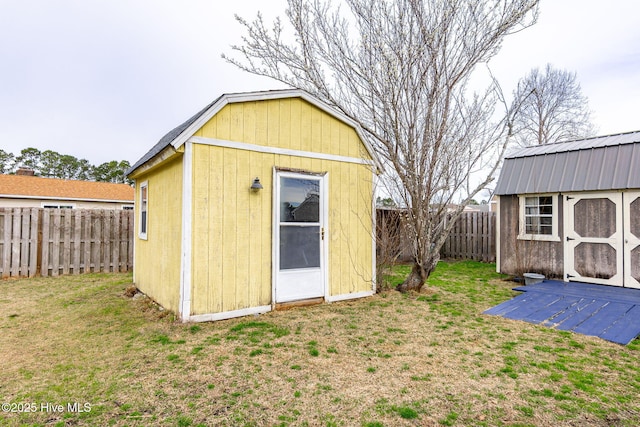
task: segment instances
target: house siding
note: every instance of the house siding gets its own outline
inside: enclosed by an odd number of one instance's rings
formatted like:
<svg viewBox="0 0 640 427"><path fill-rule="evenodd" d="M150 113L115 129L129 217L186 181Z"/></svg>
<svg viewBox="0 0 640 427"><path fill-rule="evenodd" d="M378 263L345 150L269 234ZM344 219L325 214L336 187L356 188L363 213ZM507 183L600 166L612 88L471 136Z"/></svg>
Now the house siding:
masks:
<svg viewBox="0 0 640 427"><path fill-rule="evenodd" d="M138 238L140 223L140 211L136 208L136 217L134 279L137 287L143 292L166 308L175 312L179 312L180 286L180 267L182 238L181 233L182 213L182 176L183 172L182 154L147 173L136 176L137 185L143 182L148 181L148 215L147 240ZM136 206L140 206L140 192L136 191Z"/></svg>
<svg viewBox="0 0 640 427"><path fill-rule="evenodd" d="M563 248L564 231L563 226L563 204L562 197L555 195L558 199L557 211L553 214L557 216L559 241L538 241L518 239L520 215L519 206L519 197L515 195L499 196L500 234L500 273L522 276L524 272L534 272L542 274L548 277L562 278L564 273Z"/></svg>
<svg viewBox="0 0 640 427"><path fill-rule="evenodd" d="M273 210L273 168L328 175L328 235L329 243L328 272L329 296L340 296L371 291L373 282L372 217L373 166L338 161L252 151L193 143L192 254L192 284L191 315L227 312L272 304ZM300 98L285 99L229 104L206 123L194 136L281 148L371 160L354 129ZM249 187L255 177L259 177L264 189L253 193Z"/></svg>
<svg viewBox="0 0 640 427"><path fill-rule="evenodd" d="M133 206L133 200L129 201L105 202L96 201L96 202L77 200L55 199L37 199L15 198L0 198L0 207L5 208L32 208L30 207L39 208L43 207L43 204L48 205L73 205L75 209L113 209L118 210L122 209L122 206Z"/></svg>

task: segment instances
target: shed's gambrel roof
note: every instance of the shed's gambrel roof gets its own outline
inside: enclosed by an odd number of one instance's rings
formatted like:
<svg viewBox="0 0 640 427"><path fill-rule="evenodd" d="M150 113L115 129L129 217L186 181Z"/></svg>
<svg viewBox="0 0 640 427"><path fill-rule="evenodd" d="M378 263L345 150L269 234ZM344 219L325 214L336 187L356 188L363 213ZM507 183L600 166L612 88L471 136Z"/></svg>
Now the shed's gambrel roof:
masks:
<svg viewBox="0 0 640 427"><path fill-rule="evenodd" d="M525 148L512 153L506 157L495 190L495 195L608 190L640 189L640 131L632 132L537 146Z"/></svg>
<svg viewBox="0 0 640 427"><path fill-rule="evenodd" d="M225 106L232 103L289 98L301 98L351 127L355 130L373 161L378 170L382 171L382 164L366 138L360 125L347 116L302 90L296 89L279 90L226 94L222 95L186 121L166 134L154 147L141 158L127 171L127 175L131 174L137 169L164 151L167 147L172 146L176 149L183 145L190 137Z"/></svg>

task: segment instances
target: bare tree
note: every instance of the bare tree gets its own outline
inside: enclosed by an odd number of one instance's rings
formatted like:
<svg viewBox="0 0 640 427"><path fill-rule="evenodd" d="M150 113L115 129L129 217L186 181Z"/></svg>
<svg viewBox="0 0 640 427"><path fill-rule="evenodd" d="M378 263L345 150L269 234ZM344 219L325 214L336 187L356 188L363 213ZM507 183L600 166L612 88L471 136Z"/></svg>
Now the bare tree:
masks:
<svg viewBox="0 0 640 427"><path fill-rule="evenodd" d="M525 77L520 80L514 94L514 99L521 104L518 112L514 117L514 138L518 145L522 147L563 141L591 136L596 132L591 122L588 100L583 94L575 72L554 68L548 63L543 73L537 68L532 69Z"/></svg>
<svg viewBox="0 0 640 427"><path fill-rule="evenodd" d="M495 83L480 94L469 94L467 88L470 77L478 65L486 62L497 53L504 37L533 24L537 18L538 0L343 0L349 10L332 6L327 0L288 0L287 16L295 34L287 36L279 18L270 30L266 28L260 13L252 23L237 17L247 32L242 46L233 46L243 59L223 57L247 72L270 77L294 87L305 90L341 111L361 125L389 169L385 181L388 194L406 206L408 235L413 236L413 271L398 288L402 291L420 290L440 259L439 251L456 219L467 202L489 182L506 145L509 126L506 120L495 123L494 109L498 99ZM466 191L468 179L474 172L484 168L485 174L470 191ZM447 211L453 201L461 201L452 213ZM447 214L453 214L453 218L446 220Z"/></svg>

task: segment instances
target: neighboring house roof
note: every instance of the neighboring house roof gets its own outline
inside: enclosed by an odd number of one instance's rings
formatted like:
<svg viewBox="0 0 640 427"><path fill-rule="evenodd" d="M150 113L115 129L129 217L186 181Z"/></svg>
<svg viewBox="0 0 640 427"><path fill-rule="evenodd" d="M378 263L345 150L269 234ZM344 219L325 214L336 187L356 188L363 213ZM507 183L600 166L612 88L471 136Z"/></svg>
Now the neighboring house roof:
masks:
<svg viewBox="0 0 640 427"><path fill-rule="evenodd" d="M5 198L54 199L71 200L79 200L102 201L134 203L134 190L130 185L99 182L68 180L30 176L12 175L0 175L0 197Z"/></svg>
<svg viewBox="0 0 640 427"><path fill-rule="evenodd" d="M583 191L616 190L640 188L640 131L530 147L516 151L506 157L495 190L496 195Z"/></svg>
<svg viewBox="0 0 640 427"><path fill-rule="evenodd" d="M161 138L159 142L127 171L127 176L170 146L177 149L181 146L217 113L228 104L244 102L290 98L301 98L322 110L353 128L361 139L379 171L383 170L382 164L366 138L360 126L352 119L302 90L296 89L251 92L228 94L223 94L196 114Z"/></svg>

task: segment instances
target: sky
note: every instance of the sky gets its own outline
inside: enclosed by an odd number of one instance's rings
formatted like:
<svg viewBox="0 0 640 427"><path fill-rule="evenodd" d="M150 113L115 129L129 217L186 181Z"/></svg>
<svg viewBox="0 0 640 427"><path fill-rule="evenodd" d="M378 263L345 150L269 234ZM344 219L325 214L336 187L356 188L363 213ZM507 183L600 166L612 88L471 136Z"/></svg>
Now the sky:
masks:
<svg viewBox="0 0 640 427"><path fill-rule="evenodd" d="M0 0L0 149L16 154L29 147L69 154L96 164L112 160L127 160L133 164L165 134L223 93L277 89L283 86L272 80L242 72L222 59L221 53L233 54L230 45L242 43L243 28L234 19L235 13L251 21L260 10L269 23L277 16L283 17L287 0ZM575 72L589 103L599 135L640 130L640 26L638 22L640 3L633 0L541 0L541 16L535 26L506 38L500 52L489 64L506 94L511 94L519 79L533 68L551 63L554 67Z"/></svg>

